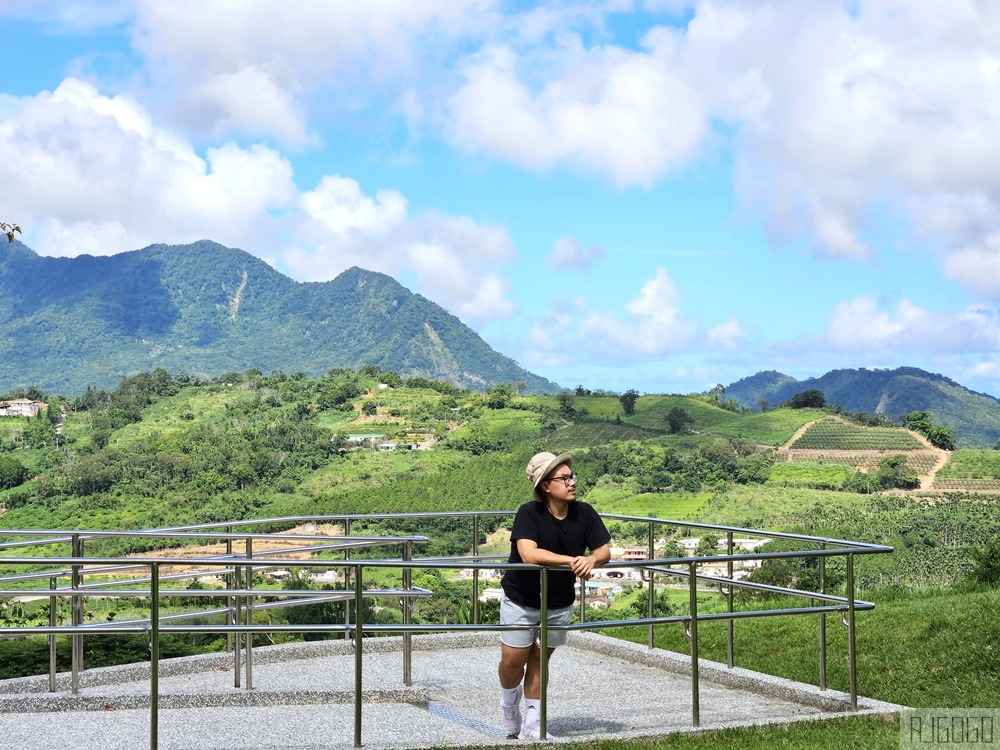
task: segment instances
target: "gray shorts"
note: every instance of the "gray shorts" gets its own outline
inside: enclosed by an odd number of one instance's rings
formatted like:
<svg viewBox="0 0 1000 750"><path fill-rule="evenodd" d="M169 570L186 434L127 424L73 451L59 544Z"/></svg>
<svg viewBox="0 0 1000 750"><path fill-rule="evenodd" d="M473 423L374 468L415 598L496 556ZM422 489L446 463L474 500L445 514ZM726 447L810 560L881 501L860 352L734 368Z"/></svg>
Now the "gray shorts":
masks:
<svg viewBox="0 0 1000 750"><path fill-rule="evenodd" d="M530 630L504 631L500 637L502 644L516 648L527 648L538 641L540 635L538 627L541 621L541 609L525 607L509 599L503 594L500 605L500 624L505 625L528 625L537 626ZM548 625L566 625L572 622L574 606L570 606L557 609L548 609ZM547 646L552 649L566 644L569 631L559 630L548 630L547 635Z"/></svg>

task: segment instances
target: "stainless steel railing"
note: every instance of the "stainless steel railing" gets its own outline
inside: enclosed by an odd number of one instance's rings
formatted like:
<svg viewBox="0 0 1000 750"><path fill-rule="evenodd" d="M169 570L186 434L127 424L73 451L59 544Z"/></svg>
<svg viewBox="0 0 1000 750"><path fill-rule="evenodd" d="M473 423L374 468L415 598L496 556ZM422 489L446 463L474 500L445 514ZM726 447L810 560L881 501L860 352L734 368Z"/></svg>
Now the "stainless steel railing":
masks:
<svg viewBox="0 0 1000 750"><path fill-rule="evenodd" d="M547 674L547 643L549 630L596 630L625 627L648 627L648 646L653 649L653 630L657 625L682 624L689 639L691 664L692 725L700 726L698 624L724 620L727 624L727 666L734 666L733 631L737 621L751 617L813 615L819 618L818 653L820 690L826 690L826 615L839 613L848 633L849 690L851 709L857 710L855 614L875 605L855 598L854 556L887 553L892 547L844 540L625 515L604 515L605 519L647 526L648 559L613 563L614 568L638 571L649 592L648 617L596 622L586 622L585 586L581 586L580 622L565 626L548 626L548 568L502 562L503 556L480 556L479 539L482 518L510 516L511 511L321 516L258 519L134 532L102 531L0 530L0 552L41 552L47 547L69 545L71 555L0 556L0 568L30 568L29 572L0 575L0 598L39 596L49 598L48 626L0 626L0 637L49 636L49 689L55 691L55 638L66 634L72 639L71 692L76 694L83 665L83 638L113 633L147 633L150 639L151 679L150 748L158 746L158 673L160 638L165 633L226 633L235 658L235 688L244 669L247 689L252 688L253 634L279 632L340 634L355 641L355 746L361 746L363 638L376 632L403 636L402 683L411 685L411 634L465 631L495 632L528 628L482 624L478 605L480 572L484 570L539 569L542 577L541 674L541 735L546 734ZM471 556L441 558L413 557L413 547L427 542L427 536L351 536L351 522L434 519L463 517L471 522ZM433 596L433 592L412 586L412 570L472 570L472 624L412 623L413 600ZM151 555L126 558L87 556L85 541L113 538L141 539L150 542L225 542L225 554L178 558ZM820 572L816 592L739 580L734 574L737 561L815 558ZM699 529L726 534L725 554L708 557L655 558L656 528ZM295 569L335 568L344 570L344 588L332 591L259 589L253 587L253 574L278 566ZM337 600L345 605L344 623L254 624L254 610ZM149 616L122 622L83 623L85 597L149 597ZM653 609L656 577L687 581L688 613L655 618ZM738 587L806 600L803 607L734 611L733 594ZM786 552L734 554L734 534L801 541L805 549ZM364 597L391 597L401 602L402 624L364 623ZM161 615L161 600L182 595L224 599L224 606ZM343 536L254 532L253 526L292 526L305 522L343 525ZM843 597L826 592L825 563L828 557L845 557L845 591ZM698 613L698 586L717 587L726 601L726 612ZM383 569L400 570L401 587L364 589L365 572ZM176 589L168 586L205 575L207 570L225 576L225 589ZM68 597L71 602L71 624L57 625L57 601ZM400 547L400 556L363 559L350 556L352 551L378 552ZM149 572L122 580L86 582L87 577L129 573L138 570ZM225 624L182 624L187 620L225 614ZM710 575L698 570L708 563L724 563L727 575ZM341 559L287 559L286 555L319 554L341 554ZM289 543L266 551L253 544L264 541ZM47 579L48 588L22 588ZM180 573L163 572L180 565L187 569ZM233 544L243 542L243 553L234 551Z"/></svg>

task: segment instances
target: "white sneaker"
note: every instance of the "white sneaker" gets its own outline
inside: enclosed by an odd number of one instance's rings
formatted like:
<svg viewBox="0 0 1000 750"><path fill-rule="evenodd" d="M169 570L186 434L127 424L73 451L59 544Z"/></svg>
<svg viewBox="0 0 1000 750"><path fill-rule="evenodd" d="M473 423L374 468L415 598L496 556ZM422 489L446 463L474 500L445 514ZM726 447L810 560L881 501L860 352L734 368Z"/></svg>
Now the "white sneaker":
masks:
<svg viewBox="0 0 1000 750"><path fill-rule="evenodd" d="M503 715L502 724L508 739L513 739L517 738L521 729L522 721L520 705L523 692L522 686L518 686L515 701L511 706L506 706L501 701L501 707Z"/></svg>
<svg viewBox="0 0 1000 750"><path fill-rule="evenodd" d="M535 709L527 709L524 722L521 728L520 739L529 740L541 740L540 718L539 712ZM546 739L552 740L557 738L548 731Z"/></svg>

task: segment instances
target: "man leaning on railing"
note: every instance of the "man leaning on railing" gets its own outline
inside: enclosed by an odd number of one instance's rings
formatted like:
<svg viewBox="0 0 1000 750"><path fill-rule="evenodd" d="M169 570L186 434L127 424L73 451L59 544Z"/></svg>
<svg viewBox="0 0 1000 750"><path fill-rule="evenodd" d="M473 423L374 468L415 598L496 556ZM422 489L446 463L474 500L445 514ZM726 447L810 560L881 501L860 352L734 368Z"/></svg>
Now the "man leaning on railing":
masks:
<svg viewBox="0 0 1000 750"><path fill-rule="evenodd" d="M534 501L523 504L517 511L512 526L510 563L569 566L570 570L548 571L548 625L566 625L572 621L575 577L588 580L595 566L605 564L610 558L610 535L599 515L589 504L576 501L576 474L572 472L572 456L568 453L557 456L543 451L531 458L525 470L532 484ZM503 725L509 738L540 739L540 684L541 656L538 627L541 623L541 580L539 570L507 570L503 578L500 617L501 625L531 625L534 629L502 632L499 671ZM557 630L547 634L548 656L567 640L567 631ZM523 725L520 706L522 692L525 699Z"/></svg>

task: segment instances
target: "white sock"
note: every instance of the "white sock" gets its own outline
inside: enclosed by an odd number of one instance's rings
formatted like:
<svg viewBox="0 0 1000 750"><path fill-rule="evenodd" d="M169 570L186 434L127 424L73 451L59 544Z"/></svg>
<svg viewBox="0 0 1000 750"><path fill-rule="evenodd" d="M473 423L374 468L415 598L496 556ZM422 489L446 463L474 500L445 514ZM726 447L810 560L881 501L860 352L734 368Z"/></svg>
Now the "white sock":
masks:
<svg viewBox="0 0 1000 750"><path fill-rule="evenodd" d="M501 705L509 707L514 705L517 699L517 695L519 686L509 689L501 688L502 697L501 698Z"/></svg>
<svg viewBox="0 0 1000 750"><path fill-rule="evenodd" d="M538 712L540 709L540 699L533 699L525 698L525 711L531 711Z"/></svg>

